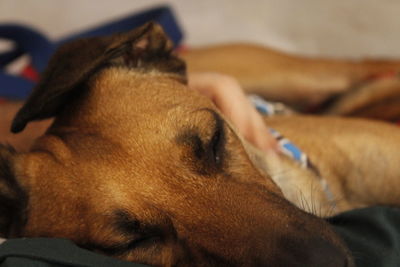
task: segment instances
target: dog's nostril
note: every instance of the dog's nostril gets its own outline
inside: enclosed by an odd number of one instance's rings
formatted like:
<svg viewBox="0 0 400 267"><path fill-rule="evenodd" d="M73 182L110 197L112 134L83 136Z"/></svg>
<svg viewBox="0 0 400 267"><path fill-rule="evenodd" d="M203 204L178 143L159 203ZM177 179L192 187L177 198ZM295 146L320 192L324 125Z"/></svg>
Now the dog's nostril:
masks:
<svg viewBox="0 0 400 267"><path fill-rule="evenodd" d="M333 267L348 266L348 260L347 256L343 250L329 242L322 239L320 239L313 242L312 241L313 247L312 251L310 255L310 264L307 266L318 266Z"/></svg>
<svg viewBox="0 0 400 267"><path fill-rule="evenodd" d="M282 238L280 245L280 250L285 251L285 255L282 266L289 266L328 267L341 267L345 266L352 267L351 260L345 251L345 250L331 242L321 238L317 237L308 239L292 238ZM282 261L282 258L278 261Z"/></svg>

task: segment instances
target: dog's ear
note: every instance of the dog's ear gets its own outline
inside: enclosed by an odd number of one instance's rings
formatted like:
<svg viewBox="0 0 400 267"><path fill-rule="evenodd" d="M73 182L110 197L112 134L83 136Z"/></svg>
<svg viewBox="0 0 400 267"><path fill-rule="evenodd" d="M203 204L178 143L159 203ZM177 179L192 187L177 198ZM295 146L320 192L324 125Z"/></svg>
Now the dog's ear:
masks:
<svg viewBox="0 0 400 267"><path fill-rule="evenodd" d="M26 193L16 179L13 164L14 159L16 155L15 151L10 147L0 145L0 218L0 237L18 237L20 232L26 221L26 211L28 198Z"/></svg>
<svg viewBox="0 0 400 267"><path fill-rule="evenodd" d="M96 74L101 69L113 66L125 67L143 72L155 70L161 72L176 74L182 82L186 82L186 68L184 62L173 54L173 44L165 34L160 25L151 22L129 32L103 37L97 37L78 40L61 46L53 56L42 76L41 80L35 88L25 104L17 114L11 126L11 131L15 133L22 131L30 121L43 119L55 116L62 110L64 106L77 97L85 90L88 80Z"/></svg>

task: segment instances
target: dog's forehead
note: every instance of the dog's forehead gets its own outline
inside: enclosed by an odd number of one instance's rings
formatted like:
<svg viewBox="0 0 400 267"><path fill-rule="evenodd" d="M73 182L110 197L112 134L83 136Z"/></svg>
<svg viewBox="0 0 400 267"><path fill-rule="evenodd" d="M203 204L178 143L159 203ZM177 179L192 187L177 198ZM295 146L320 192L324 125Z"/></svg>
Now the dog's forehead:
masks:
<svg viewBox="0 0 400 267"><path fill-rule="evenodd" d="M181 150L177 140L182 134L192 131L199 135L210 135L216 120L211 113L203 110L216 110L211 101L170 76L159 73L137 73L121 68L112 68L102 72L91 81L89 92L74 104L67 108L57 119L46 135L36 143L34 150L49 151L59 160L64 162L73 161L75 168L79 166L94 179L103 179L95 173L100 172L106 176L109 172L128 171L124 175L130 177L135 175L140 176L141 170L145 172L155 166L163 167L166 159L180 161L172 156ZM87 172L88 168L93 171ZM136 168L133 173L132 168Z"/></svg>
<svg viewBox="0 0 400 267"><path fill-rule="evenodd" d="M162 127L159 123L189 118L191 112L204 108L215 109L215 107L210 99L201 95L196 91L191 89L173 75L166 75L157 71L142 73L135 72L121 68L113 68L105 70L94 78L90 84L90 91L85 100L80 102L81 106L72 108L83 110L74 118L79 120L82 116L86 117L90 116L100 120L105 119L109 121L106 125L118 120L125 121L118 126L125 127L131 122L133 128L140 129L144 129L147 124L158 124ZM67 110L67 115L70 116L70 110Z"/></svg>
<svg viewBox="0 0 400 267"><path fill-rule="evenodd" d="M80 125L97 130L100 135L122 145L123 149L135 154L142 154L146 157L156 157L158 149L171 146L176 146L176 138L189 130L196 131L200 134L207 134L212 130L215 123L215 117L204 110L210 110L217 112L215 106L210 100L169 75L157 73L137 73L117 68L108 70L100 74L92 83L91 92L81 107L82 113L75 116L78 121L84 117L84 123L90 121L96 124L92 126Z"/></svg>

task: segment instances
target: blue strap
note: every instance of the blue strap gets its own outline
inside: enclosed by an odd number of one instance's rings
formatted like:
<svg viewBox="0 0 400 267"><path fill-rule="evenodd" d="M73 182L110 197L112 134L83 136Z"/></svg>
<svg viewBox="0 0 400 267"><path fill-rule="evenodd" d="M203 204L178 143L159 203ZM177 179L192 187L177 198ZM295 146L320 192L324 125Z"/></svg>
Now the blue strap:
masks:
<svg viewBox="0 0 400 267"><path fill-rule="evenodd" d="M301 149L295 145L289 140L283 136L277 131L271 128L269 128L270 134L275 137L279 145L281 151L288 156L299 163L302 167L307 168L309 167L309 163L307 155L303 153ZM270 117L281 114L287 109L281 103L275 102L267 101L261 97L253 94L248 96L249 100L253 105L262 115Z"/></svg>
<svg viewBox="0 0 400 267"><path fill-rule="evenodd" d="M54 42L46 38L44 34L27 26L11 24L6 24L0 25L0 38L9 40L14 42L15 46L12 50L0 54L0 97L18 100L25 99L30 93L35 83L23 78L14 76L3 71L5 66L23 54L28 54L31 59L31 64L36 71L41 72L44 70L51 56L60 44L79 38L113 34L114 33L127 31L139 26L149 21L155 21L162 25L167 35L171 38L175 45L179 44L183 36L183 34L175 18L172 10L167 6L160 6L114 21L105 24L101 26L71 35Z"/></svg>
<svg viewBox="0 0 400 267"><path fill-rule="evenodd" d="M26 26L9 24L0 25L0 38L7 39L15 42L18 51L29 54L33 65L37 70L43 70L47 64L47 61L50 57L54 51L55 45L41 33L34 29L30 28Z"/></svg>
<svg viewBox="0 0 400 267"><path fill-rule="evenodd" d="M0 55L0 68L2 68L11 62L16 59L23 54L23 51L17 47L11 51L7 51L1 54Z"/></svg>
<svg viewBox="0 0 400 267"><path fill-rule="evenodd" d="M34 85L34 83L24 78L19 77L11 75L5 73L0 71L0 97L8 99L21 100L26 98L30 93Z"/></svg>

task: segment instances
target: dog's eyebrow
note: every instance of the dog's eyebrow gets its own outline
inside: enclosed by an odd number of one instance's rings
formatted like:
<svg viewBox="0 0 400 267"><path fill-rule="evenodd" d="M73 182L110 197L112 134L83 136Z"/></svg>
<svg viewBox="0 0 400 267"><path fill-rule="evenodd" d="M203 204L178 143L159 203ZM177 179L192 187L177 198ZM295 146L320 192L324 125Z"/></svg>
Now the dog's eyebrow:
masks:
<svg viewBox="0 0 400 267"><path fill-rule="evenodd" d="M214 130L215 131L219 131L223 130L224 122L223 118L219 115L219 113L214 110L210 108L201 108L193 111L193 113L196 112L200 112L205 111L211 114L213 118L215 123Z"/></svg>
<svg viewBox="0 0 400 267"><path fill-rule="evenodd" d="M214 110L210 108L199 108L201 109L197 109L193 112L198 112L205 111L211 113L211 114L216 122L217 123L221 122L222 124L223 120L222 118L219 114L219 113Z"/></svg>
<svg viewBox="0 0 400 267"><path fill-rule="evenodd" d="M194 128L189 128L191 129L187 129L184 132L179 134L175 139L178 144L187 144L193 142L193 137L198 135L198 129ZM219 114L215 111L209 108L200 108L202 109L197 109L191 112L192 113L205 111L210 113L212 116L215 122L215 130L219 130L223 129L223 120ZM201 142L200 138L195 138L199 140L195 140L198 144L198 142L202 143Z"/></svg>

